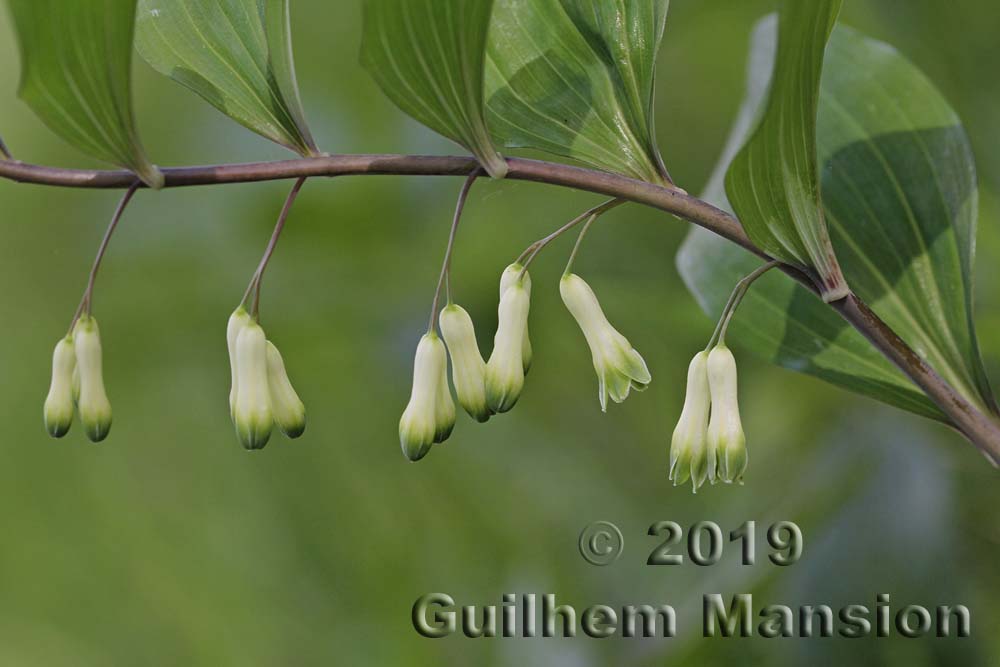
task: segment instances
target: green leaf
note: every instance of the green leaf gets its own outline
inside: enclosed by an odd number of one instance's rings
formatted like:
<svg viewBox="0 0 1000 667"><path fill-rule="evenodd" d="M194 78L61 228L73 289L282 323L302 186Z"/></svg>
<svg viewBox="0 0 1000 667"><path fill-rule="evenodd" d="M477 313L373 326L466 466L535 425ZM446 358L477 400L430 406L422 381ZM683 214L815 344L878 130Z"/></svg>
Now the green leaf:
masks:
<svg viewBox="0 0 1000 667"><path fill-rule="evenodd" d="M304 156L318 155L318 150L305 120L296 79L290 38L288 0L139 0L136 46L143 58L158 71L191 89L221 111L249 129Z"/></svg>
<svg viewBox="0 0 1000 667"><path fill-rule="evenodd" d="M484 105L483 80L485 53L493 0L367 0L365 4L362 52L362 63L390 99L404 112L435 131L467 148L492 176L500 178L506 175L507 165L495 148L486 125Z"/></svg>
<svg viewBox="0 0 1000 667"><path fill-rule="evenodd" d="M826 54L818 118L818 164L833 245L856 294L873 308L912 348L965 397L985 411L996 412L995 401L981 361L972 318L972 272L978 199L973 154L958 117L928 79L893 48L841 26L835 31ZM939 410L889 362L813 294L783 274L772 272L753 285L731 328L732 341L780 364L922 415L945 420ZM694 229L678 255L678 266L686 282L707 313L718 314L735 281L759 265L761 260L708 232ZM748 95L725 154L705 197L725 207L721 175L761 105L774 52L774 19L761 25L755 33Z"/></svg>
<svg viewBox="0 0 1000 667"><path fill-rule="evenodd" d="M823 210L816 156L816 118L825 47L844 0L782 0L779 16L778 47L768 102L758 127L732 163L726 178L726 192L750 239L769 255L818 275L821 292L825 301L837 300L850 293L831 245Z"/></svg>
<svg viewBox="0 0 1000 667"><path fill-rule="evenodd" d="M59 0L8 0L20 46L22 66L19 95L47 126L75 147L94 157L132 170L150 187L161 187L163 176L148 160L138 137L131 98L131 68L136 0L91 0L87 2Z"/></svg>
<svg viewBox="0 0 1000 667"><path fill-rule="evenodd" d="M490 127L497 139L512 148L535 148L627 176L656 183L670 182L655 140L653 108L656 55L663 35L668 0L508 0L496 5L487 56L487 104Z"/></svg>

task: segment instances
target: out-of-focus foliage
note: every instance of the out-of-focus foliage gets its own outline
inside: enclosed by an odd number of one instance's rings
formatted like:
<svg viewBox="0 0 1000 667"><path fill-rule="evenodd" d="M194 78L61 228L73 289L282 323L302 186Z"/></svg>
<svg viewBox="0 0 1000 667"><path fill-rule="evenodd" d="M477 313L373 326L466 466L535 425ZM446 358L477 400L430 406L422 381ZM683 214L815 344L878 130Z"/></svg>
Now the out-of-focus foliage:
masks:
<svg viewBox="0 0 1000 667"><path fill-rule="evenodd" d="M695 496L666 482L668 437L681 408L686 364L713 328L671 266L688 226L633 205L614 211L594 227L574 267L598 292L609 319L625 328L654 375L649 389L603 416L595 406L591 358L557 292L569 242L555 243L533 266L532 333L536 356L518 407L482 426L462 415L448 444L419 465L400 456L396 430L408 394L413 350L423 330L458 188L458 179L347 178L307 183L264 283L262 316L310 413L304 437L249 455L235 442L229 415L225 327L267 240L289 184L263 184L138 193L110 249L95 299L116 426L102 445L45 436L41 417L52 347L65 330L117 193L57 190L0 182L4 242L0 246L0 354L4 465L0 469L5 545L0 551L0 664L317 665L704 664L991 664L1000 644L987 630L998 625L1000 519L981 509L996 501L996 474L963 439L934 424L740 354L741 403L751 459L745 487L713 487ZM902 13L896 0L846 3L843 21L900 48L942 88L972 134L984 197L980 241L978 316L988 368L1000 371L1000 287L986 279L1000 257L997 210L1000 86L985 51L995 43L994 6L981 0L913 0ZM656 129L676 182L699 192L719 154L741 98L750 28L775 6L770 0L675 0L659 64ZM456 148L398 112L358 64L360 4L298 0L292 18L300 86L318 144L347 152L452 152ZM973 609L973 638L965 640L704 641L697 627L702 593L751 591L761 602L873 604L875 593L890 592L894 602L965 603ZM446 591L464 604L497 602L504 591L551 592L578 606L666 601L678 607L681 636L673 640L424 640L411 629L409 609L418 595ZM481 180L474 187L456 249L453 289L486 344L496 323L497 277L522 248L599 199L539 185ZM165 165L280 158L287 152L258 139L143 64L136 66L135 98L148 149ZM719 568L644 566L653 544L645 529L662 518L686 525L709 518L732 530L745 520L797 519L806 535L803 560L789 568L741 567L728 548ZM0 44L0 133L17 158L48 164L77 164L80 159L15 100L19 56L8 38ZM608 569L587 565L575 550L579 530L596 519L614 520L626 535L626 554ZM0 34L13 34L4 15Z"/></svg>

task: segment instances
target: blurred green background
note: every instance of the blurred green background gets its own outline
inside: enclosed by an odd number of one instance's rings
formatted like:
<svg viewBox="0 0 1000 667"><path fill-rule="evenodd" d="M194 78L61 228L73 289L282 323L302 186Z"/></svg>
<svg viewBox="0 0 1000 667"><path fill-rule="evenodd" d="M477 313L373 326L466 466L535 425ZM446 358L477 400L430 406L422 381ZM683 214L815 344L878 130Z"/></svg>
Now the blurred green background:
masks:
<svg viewBox="0 0 1000 667"><path fill-rule="evenodd" d="M971 446L946 429L740 354L741 400L752 460L745 487L714 487L695 495L667 484L667 446L682 400L686 364L713 328L686 292L673 266L686 224L634 206L619 209L594 229L577 264L615 323L645 357L655 377L650 389L601 415L589 353L556 288L570 242L556 243L535 265L531 325L536 361L517 409L480 426L461 414L453 438L418 465L406 463L395 430L408 396L412 355L426 319L459 180L380 177L309 181L268 273L261 313L310 411L307 435L292 444L277 436L261 454L242 451L229 423L225 324L260 256L289 183L141 192L112 244L95 297L115 422L109 441L91 446L76 427L64 441L49 440L40 423L52 348L69 323L93 254L119 193L60 190L0 181L0 325L0 403L4 425L0 491L4 545L0 550L0 665L539 665L800 664L983 665L1000 662L999 609L997 474ZM995 379L1000 377L1000 234L995 223L1000 213L1000 83L996 75L1000 12L987 0L847 0L843 21L896 45L937 82L965 120L979 161L982 197L977 312L984 354ZM674 0L659 64L658 129L665 159L678 184L696 193L713 165L741 97L749 28L775 0ZM455 148L397 112L358 66L360 3L298 0L291 4L300 86L320 148L333 152L455 152ZM503 592L550 592L581 609L593 604L671 603L679 610L679 637L669 640L423 639L412 630L409 609L419 594L446 591L461 604L499 604ZM966 604L972 611L972 639L702 640L701 595L755 592L757 603L874 605L875 593L890 593L895 604ZM473 316L486 351L496 324L497 276L522 248L598 200L593 196L530 184L479 182L471 196L454 263L454 293ZM161 166L269 159L286 156L140 62L135 65L139 122L149 154ZM738 566L738 548L728 547L718 567L648 568L648 525L665 518L683 525L714 519L727 531L746 521L796 520L806 533L804 558L791 568ZM93 166L43 127L15 97L19 63L9 21L0 11L0 133L18 158L48 165ZM590 567L576 552L580 528L597 519L614 520L625 534L625 554L609 568Z"/></svg>

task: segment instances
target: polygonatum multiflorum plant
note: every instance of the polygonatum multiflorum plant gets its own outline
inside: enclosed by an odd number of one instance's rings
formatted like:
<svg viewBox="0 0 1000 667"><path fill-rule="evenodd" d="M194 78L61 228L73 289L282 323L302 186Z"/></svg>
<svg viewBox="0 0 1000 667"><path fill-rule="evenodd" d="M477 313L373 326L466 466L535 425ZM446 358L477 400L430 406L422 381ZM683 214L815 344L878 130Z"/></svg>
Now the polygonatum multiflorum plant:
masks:
<svg viewBox="0 0 1000 667"><path fill-rule="evenodd" d="M102 258L131 198L147 189L281 179L295 181L266 250L226 328L231 371L230 411L240 442L248 449L264 448L275 429L294 439L305 430L305 409L259 319L263 276L300 190L308 178L368 174L429 175L464 177L427 326L416 347L411 394L398 426L404 456L418 461L452 433L458 406L480 423L514 408L532 366L530 266L554 239L574 231L579 235L557 290L591 351L601 409L647 387L653 377L643 358L602 309L595 291L572 267L590 227L612 208L640 205L657 208L695 225L677 257L678 270L694 296L719 323L689 364L686 399L669 446L669 477L675 484L741 481L749 460L738 404L736 352L749 352L955 428L994 463L1000 462L1000 416L977 347L972 304L977 192L972 152L959 119L930 81L894 49L837 23L842 0L781 0L778 11L754 27L745 102L704 198L694 197L673 182L656 141L654 94L657 53L664 37L668 0L365 0L361 63L399 109L462 147L471 157L329 154L320 150L305 120L292 57L288 0L7 0L22 55L21 97L50 128L83 152L125 168L119 172L52 169L15 160L1 142L0 177L39 184L126 190L98 251L80 306L53 354L51 389L44 405L45 427L55 437L65 436L77 415L88 438L102 441L111 428L111 409L102 378L102 349L91 299ZM490 353L484 356L472 317L452 297L451 257L464 205L478 178L527 180L602 194L609 198L518 253L498 275L498 326ZM279 162L159 169L146 158L132 108L131 71L133 48L155 69L191 89L241 125L297 153L298 159ZM563 161L528 160L510 155L516 148L543 151Z"/></svg>

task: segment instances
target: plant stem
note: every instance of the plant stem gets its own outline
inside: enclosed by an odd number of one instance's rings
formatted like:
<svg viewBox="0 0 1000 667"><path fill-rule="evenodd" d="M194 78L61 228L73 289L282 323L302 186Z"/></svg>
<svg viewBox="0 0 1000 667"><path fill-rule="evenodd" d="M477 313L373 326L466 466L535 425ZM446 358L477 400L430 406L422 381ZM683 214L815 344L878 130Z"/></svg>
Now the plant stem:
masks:
<svg viewBox="0 0 1000 667"><path fill-rule="evenodd" d="M479 165L472 157L400 155L333 155L323 157L270 162L163 169L165 188L277 180L315 176L384 175L466 176ZM752 243L734 216L673 186L661 186L602 171L543 161L508 157L508 179L543 183L600 194L652 207L707 229L768 261L772 259ZM995 463L1000 462L1000 422L965 398L938 374L856 295L827 304L893 363L937 405L956 428ZM135 182L135 175L127 171L74 170L40 166L14 161L0 161L0 177L19 182L62 187L93 188L127 188ZM781 269L812 292L817 293L814 277L784 264Z"/></svg>
<svg viewBox="0 0 1000 667"><path fill-rule="evenodd" d="M588 224L604 213L627 202L620 199L612 199L586 211L547 236L542 238L528 246L515 261L515 263L524 263L521 273L518 277L519 281L537 255L550 243L585 220L589 220Z"/></svg>
<svg viewBox="0 0 1000 667"><path fill-rule="evenodd" d="M5 159L10 160L14 160L8 148L0 136L0 153Z"/></svg>
<svg viewBox="0 0 1000 667"><path fill-rule="evenodd" d="M94 260L89 276L87 285L80 303L74 315L69 330L71 334L80 316L85 313L90 316L92 312L92 299L96 278L111 239L120 221L127 206L141 185L141 181L134 181L121 199L106 230Z"/></svg>
<svg viewBox="0 0 1000 667"><path fill-rule="evenodd" d="M738 282L725 306L716 328L705 350L709 350L717 344L725 345L725 336L732 318L750 287L757 279L773 268L779 266L781 262L773 260L759 267Z"/></svg>
<svg viewBox="0 0 1000 667"><path fill-rule="evenodd" d="M428 333L434 330L441 291L446 283L448 287L447 301L451 304L450 276L450 268L455 238L468 195L475 181L482 173L481 168L477 167L467 177L462 187L457 201L449 234L446 251L434 296L428 326Z"/></svg>
<svg viewBox="0 0 1000 667"><path fill-rule="evenodd" d="M278 241L284 228L292 207L301 189L306 181L306 177L300 177L295 182L282 208L270 239L263 256L253 276L241 302L245 308L250 295L254 294L250 315L255 321L259 321L259 306L262 278L276 247Z"/></svg>

